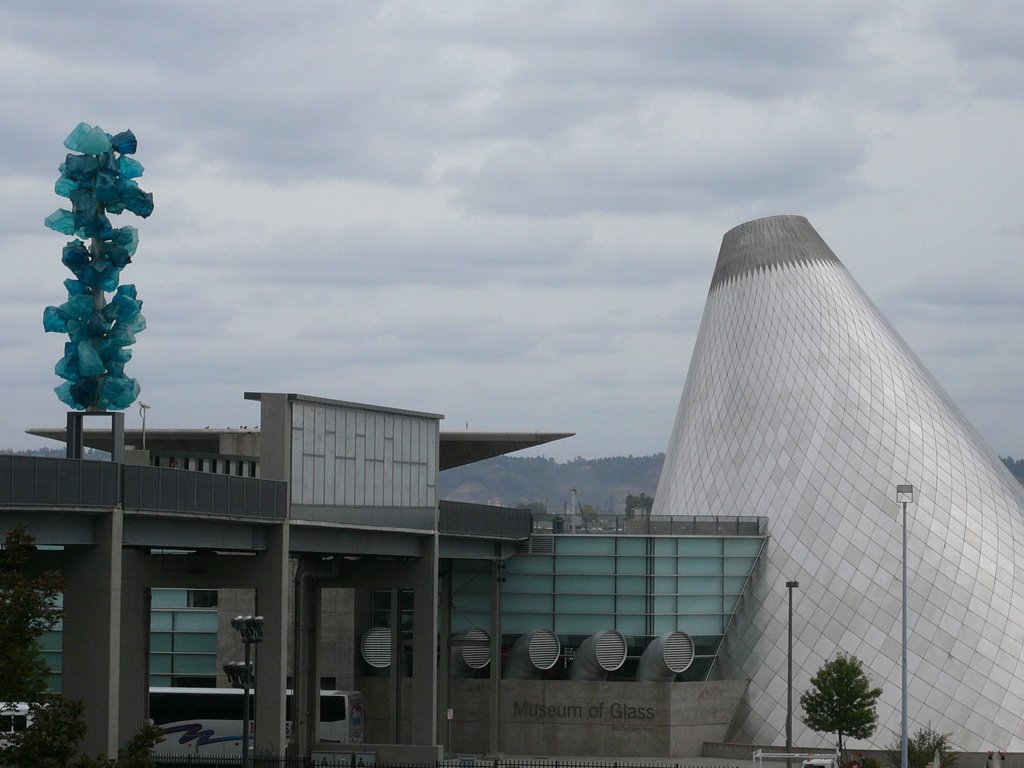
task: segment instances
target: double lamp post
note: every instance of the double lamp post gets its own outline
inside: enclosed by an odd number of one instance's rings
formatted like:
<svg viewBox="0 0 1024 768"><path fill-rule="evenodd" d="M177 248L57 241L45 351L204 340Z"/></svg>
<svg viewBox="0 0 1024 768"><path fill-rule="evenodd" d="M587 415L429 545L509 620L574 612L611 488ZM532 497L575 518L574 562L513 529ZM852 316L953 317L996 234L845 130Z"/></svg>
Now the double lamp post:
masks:
<svg viewBox="0 0 1024 768"><path fill-rule="evenodd" d="M244 662L228 662L223 668L232 685L243 690L242 703L243 707L242 762L243 768L248 768L251 764L249 747L251 710L250 699L255 677L251 653L251 646L262 641L264 618L260 616L237 616L231 621L231 625L239 634L244 646Z"/></svg>

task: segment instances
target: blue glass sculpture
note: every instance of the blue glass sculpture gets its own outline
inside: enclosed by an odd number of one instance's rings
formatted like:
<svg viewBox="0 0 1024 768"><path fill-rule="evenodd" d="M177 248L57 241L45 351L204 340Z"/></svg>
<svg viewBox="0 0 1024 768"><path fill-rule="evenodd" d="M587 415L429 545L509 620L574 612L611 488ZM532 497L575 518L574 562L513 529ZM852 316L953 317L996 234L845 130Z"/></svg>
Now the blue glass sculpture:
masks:
<svg viewBox="0 0 1024 768"><path fill-rule="evenodd" d="M114 228L106 214L117 214L127 210L145 219L153 210L153 195L140 189L134 180L143 174L143 165L128 156L137 150L137 139L130 130L111 136L98 127L83 122L76 126L63 144L72 152L59 167L60 176L55 185L55 193L70 200L71 210L59 209L45 218L44 225L62 234L76 237L62 248L62 262L75 276L63 282L69 298L63 305L45 307L42 324L46 332L66 333L69 339L54 372L66 381L54 389L57 398L76 410L121 410L134 403L141 389L137 381L124 375L124 365L132 356L129 348L146 325L134 285L119 285L120 274L136 253L139 232L133 227ZM107 293L115 294L107 301Z"/></svg>

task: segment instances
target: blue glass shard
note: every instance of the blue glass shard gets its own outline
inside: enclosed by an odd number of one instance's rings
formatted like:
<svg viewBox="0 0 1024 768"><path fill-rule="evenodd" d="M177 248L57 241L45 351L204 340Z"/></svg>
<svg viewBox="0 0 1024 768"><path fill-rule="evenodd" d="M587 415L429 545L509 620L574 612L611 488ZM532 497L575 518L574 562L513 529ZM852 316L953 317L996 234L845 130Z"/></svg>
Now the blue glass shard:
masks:
<svg viewBox="0 0 1024 768"><path fill-rule="evenodd" d="M75 146L69 146L70 149L87 154L97 155L111 151L112 146L110 137L98 126L92 127L87 131L83 132L78 132L82 124L79 125L68 139L75 137ZM64 146L68 146L67 140Z"/></svg>
<svg viewBox="0 0 1024 768"><path fill-rule="evenodd" d="M73 382L70 389L71 395L81 408L86 408L97 403L97 398L99 385L99 381L93 378L89 378Z"/></svg>
<svg viewBox="0 0 1024 768"><path fill-rule="evenodd" d="M67 155L64 162L60 167L61 172L70 180L78 182L90 182L98 170L100 163L98 157L87 155Z"/></svg>
<svg viewBox="0 0 1024 768"><path fill-rule="evenodd" d="M80 145L81 141L87 136L92 129L92 126L84 122L80 122L64 140L64 146L69 150L81 152Z"/></svg>
<svg viewBox="0 0 1024 768"><path fill-rule="evenodd" d="M137 150L137 139L131 130L127 130L114 135L111 139L112 147L118 152L124 154L134 154Z"/></svg>
<svg viewBox="0 0 1024 768"><path fill-rule="evenodd" d="M66 351L65 355L56 363L54 371L56 375L69 381L77 381L81 379L78 364L78 357L75 345L68 344L66 347L71 347L71 351Z"/></svg>
<svg viewBox="0 0 1024 768"><path fill-rule="evenodd" d="M115 172L104 170L96 174L94 185L95 198L102 202L107 202L115 200L121 196L118 176Z"/></svg>
<svg viewBox="0 0 1024 768"><path fill-rule="evenodd" d="M53 306L47 306L44 311L43 316L43 326L45 332L54 332L67 333L67 324L68 318L59 307Z"/></svg>
<svg viewBox="0 0 1024 768"><path fill-rule="evenodd" d="M99 340L103 338L107 333L111 325L104 315L102 311L94 312L87 325L87 332L91 338Z"/></svg>
<svg viewBox="0 0 1024 768"><path fill-rule="evenodd" d="M67 323L68 327L68 333L70 341L75 345L88 338L86 321L76 318L69 318Z"/></svg>
<svg viewBox="0 0 1024 768"><path fill-rule="evenodd" d="M67 291L69 299L77 295L85 293L91 290L78 279L69 278L64 281L64 285Z"/></svg>
<svg viewBox="0 0 1024 768"><path fill-rule="evenodd" d="M147 328L145 317L140 312L136 312L133 316L125 318L118 317L118 328L122 327L136 334Z"/></svg>
<svg viewBox="0 0 1024 768"><path fill-rule="evenodd" d="M68 235L74 235L75 231L74 216L71 211L64 209L58 209L44 219L44 224L49 228L60 233Z"/></svg>
<svg viewBox="0 0 1024 768"><path fill-rule="evenodd" d="M64 197L70 197L70 193L79 187L79 183L69 179L65 176L61 175L55 184L54 190L57 195Z"/></svg>
<svg viewBox="0 0 1024 768"><path fill-rule="evenodd" d="M112 376L107 378L104 385L103 398L107 407L114 409L124 409L131 405L139 395L141 389L137 381L126 377L122 376Z"/></svg>
<svg viewBox="0 0 1024 768"><path fill-rule="evenodd" d="M126 156L121 156L118 160L118 170L122 178L127 179L134 179L142 176L145 171L141 163L134 159Z"/></svg>
<svg viewBox="0 0 1024 768"><path fill-rule="evenodd" d="M84 406L80 405L74 398L71 392L72 385L72 381L66 381L54 388L54 391L60 401L66 404L70 408L78 410L84 410Z"/></svg>
<svg viewBox="0 0 1024 768"><path fill-rule="evenodd" d="M81 320L87 320L91 315L95 307L93 297L91 292L70 296L65 304L61 305L61 309L67 314L69 318L75 318Z"/></svg>
<svg viewBox="0 0 1024 768"><path fill-rule="evenodd" d="M62 254L62 263L69 269L77 275L79 270L89 263L90 256L89 252L81 240L75 239L67 244L63 249Z"/></svg>
<svg viewBox="0 0 1024 768"><path fill-rule="evenodd" d="M136 342L136 338L134 333L126 327L117 322L111 330L107 337L110 342L121 347L130 346Z"/></svg>
<svg viewBox="0 0 1024 768"><path fill-rule="evenodd" d="M122 199L126 208L130 211L143 218L147 217L152 213L154 206L152 194L143 191L134 184L134 182L128 181L122 187Z"/></svg>
<svg viewBox="0 0 1024 768"><path fill-rule="evenodd" d="M92 345L90 341L83 340L78 346L79 373L83 377L96 377L105 374L105 368L97 351Z"/></svg>

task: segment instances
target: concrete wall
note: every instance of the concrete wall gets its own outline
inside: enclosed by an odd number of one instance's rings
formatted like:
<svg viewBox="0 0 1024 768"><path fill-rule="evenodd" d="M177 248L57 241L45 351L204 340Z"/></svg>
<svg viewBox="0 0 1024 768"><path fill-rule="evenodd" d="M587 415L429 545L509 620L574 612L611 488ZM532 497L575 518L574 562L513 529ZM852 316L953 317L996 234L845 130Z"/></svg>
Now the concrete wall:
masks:
<svg viewBox="0 0 1024 768"><path fill-rule="evenodd" d="M747 681L719 681L668 684L623 682L530 681L504 680L501 685L501 750L502 754L539 756L700 757L705 741L722 741L747 686ZM457 679L452 680L453 715L449 751L458 754L483 754L488 751L489 680ZM360 678L359 687L363 691L367 741L380 740L387 728L388 678ZM440 704L440 717L445 717L446 703ZM403 681L403 697L407 696L408 679Z"/></svg>

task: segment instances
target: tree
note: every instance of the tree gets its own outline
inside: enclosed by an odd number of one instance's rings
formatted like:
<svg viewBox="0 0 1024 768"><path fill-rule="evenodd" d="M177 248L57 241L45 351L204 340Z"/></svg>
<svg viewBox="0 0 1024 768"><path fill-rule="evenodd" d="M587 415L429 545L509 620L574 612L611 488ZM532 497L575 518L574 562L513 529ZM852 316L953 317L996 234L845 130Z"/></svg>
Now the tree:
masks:
<svg viewBox="0 0 1024 768"><path fill-rule="evenodd" d="M951 734L943 734L936 731L930 725L919 729L908 737L908 768L925 768L934 759L937 752L942 768L957 768L958 758L956 751L950 741ZM900 736L896 736L894 740L886 749L886 755L887 763L894 768L899 768L902 760L902 745Z"/></svg>
<svg viewBox="0 0 1024 768"><path fill-rule="evenodd" d="M883 690L879 687L873 688L860 660L853 656L839 654L836 658L825 663L811 679L811 687L801 695L800 704L805 713L802 722L813 730L822 733L836 733L838 737L838 749L842 755L844 737L859 739L869 738L875 731L877 726L876 702Z"/></svg>
<svg viewBox="0 0 1024 768"><path fill-rule="evenodd" d="M33 539L22 525L6 533L3 550L0 550L0 648L4 649L0 664L0 702L35 702L46 692L49 671L42 656L39 641L41 636L54 627L61 613L57 607L57 598L60 588L60 575L51 571L34 575L29 567L35 548Z"/></svg>
<svg viewBox="0 0 1024 768"><path fill-rule="evenodd" d="M61 585L60 574L53 572L39 572L33 561L36 551L33 538L22 525L7 532L0 554L0 647L5 650L0 656L0 702L29 702L32 723L29 728L6 735L0 750L0 764L17 768L140 768L153 765L148 755L154 744L162 738L159 729L149 726L142 729L129 743L116 762L103 757L89 758L80 753L77 746L86 733L81 704L47 692L49 671L43 658L39 641L42 634L52 629L60 617L57 600Z"/></svg>

